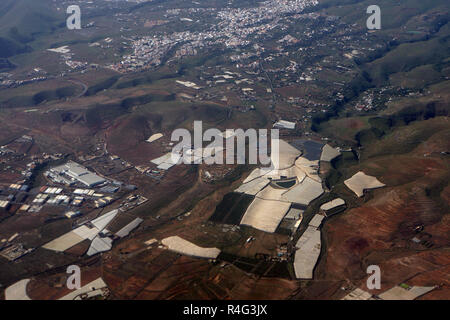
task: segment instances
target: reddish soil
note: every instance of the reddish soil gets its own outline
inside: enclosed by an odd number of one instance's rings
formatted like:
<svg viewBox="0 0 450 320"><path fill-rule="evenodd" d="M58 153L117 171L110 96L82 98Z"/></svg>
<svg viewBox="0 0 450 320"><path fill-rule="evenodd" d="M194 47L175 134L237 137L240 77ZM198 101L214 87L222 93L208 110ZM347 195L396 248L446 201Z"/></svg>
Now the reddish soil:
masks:
<svg viewBox="0 0 450 320"><path fill-rule="evenodd" d="M39 277L34 279L28 284L27 289L28 294L31 299L48 300L55 300L60 298L68 294L72 291L67 288L66 284L69 274L65 273L59 273L51 276ZM95 267L89 267L81 268L81 287L101 277L101 269L97 266Z"/></svg>
<svg viewBox="0 0 450 320"><path fill-rule="evenodd" d="M449 284L448 267L450 261L448 236L450 232L448 198L449 181L448 162L439 157L425 158L416 151L411 154L376 158L362 163L365 171L378 177L387 187L372 191L363 204L326 221L323 230L326 252L322 257L316 271L317 280L332 281L340 281L359 286L364 290L367 277L366 270L369 265L378 265L381 269L381 290L373 290L372 293L377 294L403 282L413 285L433 286L442 285L440 289L424 296L423 300L433 297L448 297ZM334 295L326 292L320 294L317 298L339 298L347 294L343 290ZM416 237L420 243L411 240ZM443 148L438 145L434 148Z"/></svg>

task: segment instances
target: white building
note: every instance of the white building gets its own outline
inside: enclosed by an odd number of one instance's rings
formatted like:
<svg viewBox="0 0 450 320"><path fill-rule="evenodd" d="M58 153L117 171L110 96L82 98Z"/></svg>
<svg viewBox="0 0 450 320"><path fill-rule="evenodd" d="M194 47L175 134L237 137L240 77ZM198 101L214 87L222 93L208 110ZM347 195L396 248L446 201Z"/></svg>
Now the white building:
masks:
<svg viewBox="0 0 450 320"><path fill-rule="evenodd" d="M93 187L103 183L107 180L91 172L84 167L79 164L72 161L70 161L65 164L51 169L50 171L55 174L60 175L66 175L71 178L89 187Z"/></svg>
<svg viewBox="0 0 450 320"><path fill-rule="evenodd" d="M291 130L295 129L296 124L294 123L296 122L292 122L284 120L280 120L273 125L274 128L285 129L291 129Z"/></svg>

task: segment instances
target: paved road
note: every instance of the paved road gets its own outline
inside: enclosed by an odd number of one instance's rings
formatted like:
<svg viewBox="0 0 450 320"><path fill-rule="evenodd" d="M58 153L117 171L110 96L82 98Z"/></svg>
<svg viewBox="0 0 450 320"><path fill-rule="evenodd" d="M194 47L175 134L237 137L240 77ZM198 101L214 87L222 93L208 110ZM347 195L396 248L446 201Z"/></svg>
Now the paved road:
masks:
<svg viewBox="0 0 450 320"><path fill-rule="evenodd" d="M75 84L79 85L83 87L83 89L82 93L81 93L75 97L73 98L79 98L83 96L87 92L88 88L88 86L82 82L78 80L69 79L71 80L66 80L68 81Z"/></svg>

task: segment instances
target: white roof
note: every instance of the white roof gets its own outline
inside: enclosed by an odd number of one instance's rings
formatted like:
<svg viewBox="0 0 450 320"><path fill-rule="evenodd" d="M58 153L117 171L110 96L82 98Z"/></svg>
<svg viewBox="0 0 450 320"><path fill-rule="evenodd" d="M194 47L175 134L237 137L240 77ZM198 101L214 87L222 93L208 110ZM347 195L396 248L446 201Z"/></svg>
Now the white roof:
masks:
<svg viewBox="0 0 450 320"><path fill-rule="evenodd" d="M303 171L305 175L314 180L318 182L322 181L318 174L318 170L319 162L318 160L308 160L308 159L304 157L300 157L295 161L295 165L299 170Z"/></svg>
<svg viewBox="0 0 450 320"><path fill-rule="evenodd" d="M168 167L169 168L174 165L178 163L181 158L181 155L174 153L170 152L158 158L151 160L151 162L159 166L157 167L161 169L164 167ZM164 166L160 168L161 165L163 165Z"/></svg>
<svg viewBox="0 0 450 320"><path fill-rule="evenodd" d="M93 240L88 250L87 255L90 256L95 255L95 254L111 250L113 241L111 238L107 237L100 237L98 234Z"/></svg>
<svg viewBox="0 0 450 320"><path fill-rule="evenodd" d="M318 214L317 213L309 223L309 226L313 227L318 228L322 222L322 221L324 218L324 216Z"/></svg>
<svg viewBox="0 0 450 320"><path fill-rule="evenodd" d="M255 179L267 174L271 171L270 169L262 168L257 168L253 170L249 175L243 182L243 183L247 183Z"/></svg>
<svg viewBox="0 0 450 320"><path fill-rule="evenodd" d="M320 208L322 210L327 211L345 204L345 202L344 200L340 198L337 198L333 200L323 204Z"/></svg>
<svg viewBox="0 0 450 320"><path fill-rule="evenodd" d="M267 200L271 200L282 201L282 196L286 191L286 189L279 188L275 188L270 185L268 185L257 194L256 197L262 199Z"/></svg>
<svg viewBox="0 0 450 320"><path fill-rule="evenodd" d="M314 235L316 231L321 231L316 228L317 227L308 226L304 233L302 235L299 239L296 244L296 249L300 248Z"/></svg>
<svg viewBox="0 0 450 320"><path fill-rule="evenodd" d="M172 236L162 240L162 244L168 247L168 249L174 251L178 253L196 257L212 259L216 259L220 252L219 248L203 248L196 245L192 243L177 236Z"/></svg>
<svg viewBox="0 0 450 320"><path fill-rule="evenodd" d="M157 166L158 169L163 170L167 170L174 166L174 164L170 163L166 163L164 162Z"/></svg>
<svg viewBox="0 0 450 320"><path fill-rule="evenodd" d="M292 122L284 120L279 120L279 121L275 123L273 127L280 128L291 129L295 129L295 122Z"/></svg>
<svg viewBox="0 0 450 320"><path fill-rule="evenodd" d="M243 193L251 195L255 195L266 186L270 183L270 179L263 177L259 177L247 183L242 184L239 188L234 191L236 192Z"/></svg>
<svg viewBox="0 0 450 320"><path fill-rule="evenodd" d="M369 293L359 288L357 288L351 292L343 298L340 300L368 300L372 298L372 294Z"/></svg>
<svg viewBox="0 0 450 320"><path fill-rule="evenodd" d="M97 228L88 228L87 226L83 225L78 228L73 230L72 232L73 232L82 238L91 240L101 231Z"/></svg>
<svg viewBox="0 0 450 320"><path fill-rule="evenodd" d="M118 213L119 212L116 208L116 210L113 210L91 221L92 224L101 231L113 220Z"/></svg>
<svg viewBox="0 0 450 320"><path fill-rule="evenodd" d="M304 210L293 208L291 207L287 214L286 214L285 218L293 219L297 219L297 218L301 219L298 221L301 221Z"/></svg>
<svg viewBox="0 0 450 320"><path fill-rule="evenodd" d="M327 144L322 148L322 152L320 160L329 162L335 158L340 155L340 152L336 149Z"/></svg>
<svg viewBox="0 0 450 320"><path fill-rule="evenodd" d="M78 177L78 181L90 187L96 185L100 184L106 181L106 180L94 174L90 173L89 174L83 175Z"/></svg>
<svg viewBox="0 0 450 320"><path fill-rule="evenodd" d="M366 175L364 172L360 171L350 178L344 181L345 185L351 190L359 197L363 196L364 194L364 190L378 188L386 186L374 177Z"/></svg>
<svg viewBox="0 0 450 320"><path fill-rule="evenodd" d="M3 200L1 201L0 202L0 208L5 208L9 205L9 201Z"/></svg>
<svg viewBox="0 0 450 320"><path fill-rule="evenodd" d="M274 169L286 169L294 165L296 158L303 154L297 149L292 146L285 141L280 139L272 139L272 148L271 157L272 165ZM278 146L278 152L276 151Z"/></svg>
<svg viewBox="0 0 450 320"><path fill-rule="evenodd" d="M153 135L148 139L146 141L150 143L155 141L161 138L162 136L163 138L163 134L161 133L157 133Z"/></svg>
<svg viewBox="0 0 450 320"><path fill-rule="evenodd" d="M116 235L120 237L124 237L128 236L130 232L139 226L143 221L142 219L138 218L137 218L125 226L116 233Z"/></svg>
<svg viewBox="0 0 450 320"><path fill-rule="evenodd" d="M30 281L30 279L23 279L6 288L5 291L5 300L31 300L27 294L27 289L26 291L27 286Z"/></svg>
<svg viewBox="0 0 450 320"><path fill-rule="evenodd" d="M99 184L106 181L106 180L91 172L81 165L72 161L70 161L65 164L54 168L51 170L58 172L64 172L71 176L71 177L88 186Z"/></svg>
<svg viewBox="0 0 450 320"><path fill-rule="evenodd" d="M295 203L306 205L323 194L322 184L316 181L315 181L308 177L307 177L301 182L303 183L298 184L285 193L284 192L283 198L285 201L289 201Z"/></svg>
<svg viewBox="0 0 450 320"><path fill-rule="evenodd" d="M105 214L98 218L91 221L94 226L93 228L90 228L85 225L79 227L51 241L42 247L54 251L62 252L87 239L91 240L95 239L100 232L106 228L108 224L112 221L119 211L118 210L114 210Z"/></svg>
<svg viewBox="0 0 450 320"><path fill-rule="evenodd" d="M292 167L285 169L281 169L279 170L275 169L269 172L266 176L271 178L275 180L281 179L281 177L294 178L295 176L298 180L298 182L302 182L306 175L305 172L298 167L296 166L292 166Z"/></svg>
<svg viewBox="0 0 450 320"><path fill-rule="evenodd" d="M387 300L413 300L435 289L435 286L427 287L413 286L408 289L403 288L399 286L396 286L378 295L380 299Z"/></svg>
<svg viewBox="0 0 450 320"><path fill-rule="evenodd" d="M55 239L44 245L43 244L43 248L59 252L62 252L76 245L77 244L82 242L82 241L86 239L82 237L75 232L71 231Z"/></svg>
<svg viewBox="0 0 450 320"><path fill-rule="evenodd" d="M313 274L314 268L320 255L321 245L321 232L315 228L310 226L304 233L300 238L296 245L298 249L295 254L294 261L294 267L295 273L297 278L304 279L313 279Z"/></svg>
<svg viewBox="0 0 450 320"><path fill-rule="evenodd" d="M242 225L247 225L259 230L266 231L264 232L274 233L282 220L289 210L291 203L271 200L266 200L258 198L255 198L249 206L246 211L240 223Z"/></svg>

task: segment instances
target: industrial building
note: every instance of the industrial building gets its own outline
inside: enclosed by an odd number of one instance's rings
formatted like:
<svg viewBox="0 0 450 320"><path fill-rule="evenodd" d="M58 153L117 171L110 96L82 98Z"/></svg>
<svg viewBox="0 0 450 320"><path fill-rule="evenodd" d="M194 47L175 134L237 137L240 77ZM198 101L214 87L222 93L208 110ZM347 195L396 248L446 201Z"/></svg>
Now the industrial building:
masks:
<svg viewBox="0 0 450 320"><path fill-rule="evenodd" d="M292 130L295 129L296 124L297 123L284 120L280 120L274 124L273 127L273 128L284 129L288 129Z"/></svg>
<svg viewBox="0 0 450 320"><path fill-rule="evenodd" d="M9 208L10 204L10 202L5 200L0 200L0 208L7 210Z"/></svg>
<svg viewBox="0 0 450 320"><path fill-rule="evenodd" d="M51 176L55 175L65 177L65 176L69 177L72 181L76 181L81 183L89 187L93 187L103 183L107 180L91 172L84 167L77 163L69 160L66 164L50 169Z"/></svg>

